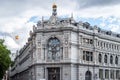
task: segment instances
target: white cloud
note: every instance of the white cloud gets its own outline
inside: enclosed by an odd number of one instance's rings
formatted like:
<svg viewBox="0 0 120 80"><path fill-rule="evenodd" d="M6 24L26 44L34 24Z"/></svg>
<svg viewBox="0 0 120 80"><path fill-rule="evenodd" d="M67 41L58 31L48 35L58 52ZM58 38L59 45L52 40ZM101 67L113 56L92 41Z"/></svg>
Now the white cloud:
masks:
<svg viewBox="0 0 120 80"><path fill-rule="evenodd" d="M75 11L76 15L79 15L81 17L89 17L93 18L102 17L107 17L111 16L120 17L119 13L120 15L120 13L119 9L120 5L115 5L113 6L108 6L102 7L98 6L84 9L82 9Z"/></svg>
<svg viewBox="0 0 120 80"><path fill-rule="evenodd" d="M119 25L111 24L107 26L111 29L111 31L115 32L119 32L120 30L120 26Z"/></svg>

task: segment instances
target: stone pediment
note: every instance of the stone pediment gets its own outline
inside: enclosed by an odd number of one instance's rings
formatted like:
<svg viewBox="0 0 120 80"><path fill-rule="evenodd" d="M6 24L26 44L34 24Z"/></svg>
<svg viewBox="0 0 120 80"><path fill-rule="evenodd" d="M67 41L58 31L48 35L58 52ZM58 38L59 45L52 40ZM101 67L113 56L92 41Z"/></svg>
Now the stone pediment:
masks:
<svg viewBox="0 0 120 80"><path fill-rule="evenodd" d="M66 26L70 27L70 25L78 26L77 25L77 23L71 18L67 18L61 19L56 16L53 15L47 20L38 21L37 26L39 29L44 29L42 28L48 29L53 28L64 27L68 27Z"/></svg>

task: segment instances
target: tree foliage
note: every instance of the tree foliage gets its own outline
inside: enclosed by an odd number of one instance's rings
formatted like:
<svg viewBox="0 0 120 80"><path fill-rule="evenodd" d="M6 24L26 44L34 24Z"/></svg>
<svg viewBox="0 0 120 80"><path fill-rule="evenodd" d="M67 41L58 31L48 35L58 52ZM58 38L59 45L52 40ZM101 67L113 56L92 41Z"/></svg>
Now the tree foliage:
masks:
<svg viewBox="0 0 120 80"><path fill-rule="evenodd" d="M2 78L6 70L8 69L11 62L10 55L9 57L10 53L10 49L9 51L6 46L4 44L4 40L0 39L0 80Z"/></svg>

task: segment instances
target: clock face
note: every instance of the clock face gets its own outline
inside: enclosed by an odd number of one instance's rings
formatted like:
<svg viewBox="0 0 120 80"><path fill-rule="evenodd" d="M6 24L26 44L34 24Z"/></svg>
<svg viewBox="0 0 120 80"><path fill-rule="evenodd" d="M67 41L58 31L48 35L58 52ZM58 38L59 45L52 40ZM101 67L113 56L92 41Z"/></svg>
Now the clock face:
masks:
<svg viewBox="0 0 120 80"><path fill-rule="evenodd" d="M59 56L60 58L60 42L55 36L54 38L50 38L48 41L48 59L56 60Z"/></svg>

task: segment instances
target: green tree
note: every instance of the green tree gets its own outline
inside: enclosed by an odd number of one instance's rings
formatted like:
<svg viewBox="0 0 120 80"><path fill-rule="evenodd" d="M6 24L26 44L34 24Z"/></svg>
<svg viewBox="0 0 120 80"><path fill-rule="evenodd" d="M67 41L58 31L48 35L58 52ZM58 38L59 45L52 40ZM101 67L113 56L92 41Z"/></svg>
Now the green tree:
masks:
<svg viewBox="0 0 120 80"><path fill-rule="evenodd" d="M1 80L6 70L8 69L11 62L10 56L9 56L11 52L10 53L10 49L9 51L6 46L4 44L4 40L0 39L0 80Z"/></svg>

